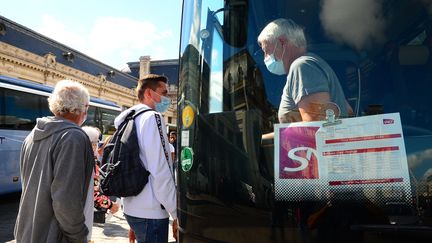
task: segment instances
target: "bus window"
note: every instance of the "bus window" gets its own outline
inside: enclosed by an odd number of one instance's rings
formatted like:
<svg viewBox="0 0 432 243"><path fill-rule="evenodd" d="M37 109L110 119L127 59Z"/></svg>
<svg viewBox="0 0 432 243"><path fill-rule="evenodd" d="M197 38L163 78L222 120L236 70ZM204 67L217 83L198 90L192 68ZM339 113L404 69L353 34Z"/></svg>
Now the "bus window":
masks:
<svg viewBox="0 0 432 243"><path fill-rule="evenodd" d="M2 88L0 88L0 126L3 127L5 123L5 117L6 119L5 113L6 115L5 111L5 107L4 94L4 89Z"/></svg>
<svg viewBox="0 0 432 243"><path fill-rule="evenodd" d="M223 55L223 42L219 32L215 27L212 34L213 36L212 41L211 48L210 73L210 79L209 83L210 83L209 91L210 95L209 107L210 113L219 112L223 111L223 101L224 103L223 96L223 72L222 68L223 64L220 58L217 58L217 55Z"/></svg>
<svg viewBox="0 0 432 243"><path fill-rule="evenodd" d="M118 111L110 110L103 108L99 108L101 113L101 119L99 124L101 124L101 126L100 128L103 134L108 135L112 135L115 131L114 122L115 118L119 115L119 112Z"/></svg>
<svg viewBox="0 0 432 243"><path fill-rule="evenodd" d="M98 125L98 120L99 116L97 112L97 108L93 106L90 106L88 109L87 118L83 125L88 126L100 127Z"/></svg>
<svg viewBox="0 0 432 243"><path fill-rule="evenodd" d="M24 130L31 130L36 123L36 118L41 117L41 100L39 96L18 91L12 90L4 90L4 96L2 100L5 104L2 104L2 118L3 116L1 127L6 128Z"/></svg>
<svg viewBox="0 0 432 243"><path fill-rule="evenodd" d="M50 116L53 116L53 113L50 111L48 101L48 97L41 96L39 97L41 105L40 104L41 110L40 118L41 117Z"/></svg>

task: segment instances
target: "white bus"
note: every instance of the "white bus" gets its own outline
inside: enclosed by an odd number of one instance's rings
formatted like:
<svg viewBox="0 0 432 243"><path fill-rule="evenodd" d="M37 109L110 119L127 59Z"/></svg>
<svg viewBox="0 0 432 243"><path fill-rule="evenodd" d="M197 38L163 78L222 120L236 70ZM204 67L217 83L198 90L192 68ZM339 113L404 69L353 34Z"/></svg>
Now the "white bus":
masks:
<svg viewBox="0 0 432 243"><path fill-rule="evenodd" d="M21 186L19 174L19 161L21 145L24 139L35 125L37 118L52 115L48 107L48 103L47 99L54 88L48 86L14 78L4 76L0 76L0 195L8 193L17 192L21 191ZM101 131L105 135L114 133L114 119L121 112L121 107L112 102L96 98L91 98L87 119L84 125L97 126Z"/></svg>

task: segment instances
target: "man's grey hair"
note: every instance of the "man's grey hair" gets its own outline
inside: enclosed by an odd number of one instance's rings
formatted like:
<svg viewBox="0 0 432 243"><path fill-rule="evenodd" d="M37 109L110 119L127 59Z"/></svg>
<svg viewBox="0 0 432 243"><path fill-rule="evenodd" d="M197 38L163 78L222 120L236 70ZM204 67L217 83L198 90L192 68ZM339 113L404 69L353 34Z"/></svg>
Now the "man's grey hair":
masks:
<svg viewBox="0 0 432 243"><path fill-rule="evenodd" d="M273 43L279 36L284 35L291 43L297 47L307 47L307 44L303 28L295 23L293 20L289 19L279 18L267 24L258 37L258 43L266 42Z"/></svg>
<svg viewBox="0 0 432 243"><path fill-rule="evenodd" d="M79 115L86 110L89 103L90 98L88 90L81 84L77 82L69 80L60 80L56 85L52 93L48 99L49 107L50 110L54 115L63 116L68 113L71 113Z"/></svg>

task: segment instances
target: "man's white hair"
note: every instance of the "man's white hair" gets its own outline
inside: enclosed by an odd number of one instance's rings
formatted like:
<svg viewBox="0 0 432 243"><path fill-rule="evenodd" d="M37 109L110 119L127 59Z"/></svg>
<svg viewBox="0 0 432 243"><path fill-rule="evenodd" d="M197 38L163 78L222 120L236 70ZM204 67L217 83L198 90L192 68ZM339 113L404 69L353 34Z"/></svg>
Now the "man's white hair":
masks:
<svg viewBox="0 0 432 243"><path fill-rule="evenodd" d="M291 43L297 47L305 47L306 49L307 44L303 28L295 23L293 20L289 19L279 18L267 24L258 37L258 42L260 43L265 42L272 43L280 36L284 35Z"/></svg>
<svg viewBox="0 0 432 243"><path fill-rule="evenodd" d="M88 90L81 84L77 82L69 80L60 80L56 85L53 92L48 99L49 107L50 111L55 115L63 116L68 113L79 114L85 111L86 107L89 103L90 98Z"/></svg>
<svg viewBox="0 0 432 243"><path fill-rule="evenodd" d="M88 136L92 144L97 143L99 142L99 138L101 133L99 129L97 127L87 126L83 126L82 128L84 131Z"/></svg>

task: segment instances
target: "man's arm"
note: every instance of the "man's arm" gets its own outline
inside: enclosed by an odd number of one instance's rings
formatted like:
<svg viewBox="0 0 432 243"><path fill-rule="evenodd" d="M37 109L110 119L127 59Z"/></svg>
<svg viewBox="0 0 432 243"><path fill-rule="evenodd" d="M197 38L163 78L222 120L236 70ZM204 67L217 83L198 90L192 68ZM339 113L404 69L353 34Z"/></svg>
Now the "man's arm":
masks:
<svg viewBox="0 0 432 243"><path fill-rule="evenodd" d="M328 92L318 92L302 97L299 103L298 104L297 103L302 120L303 121L317 121L324 120L325 118L325 111L326 103L327 105L330 101L330 96Z"/></svg>

